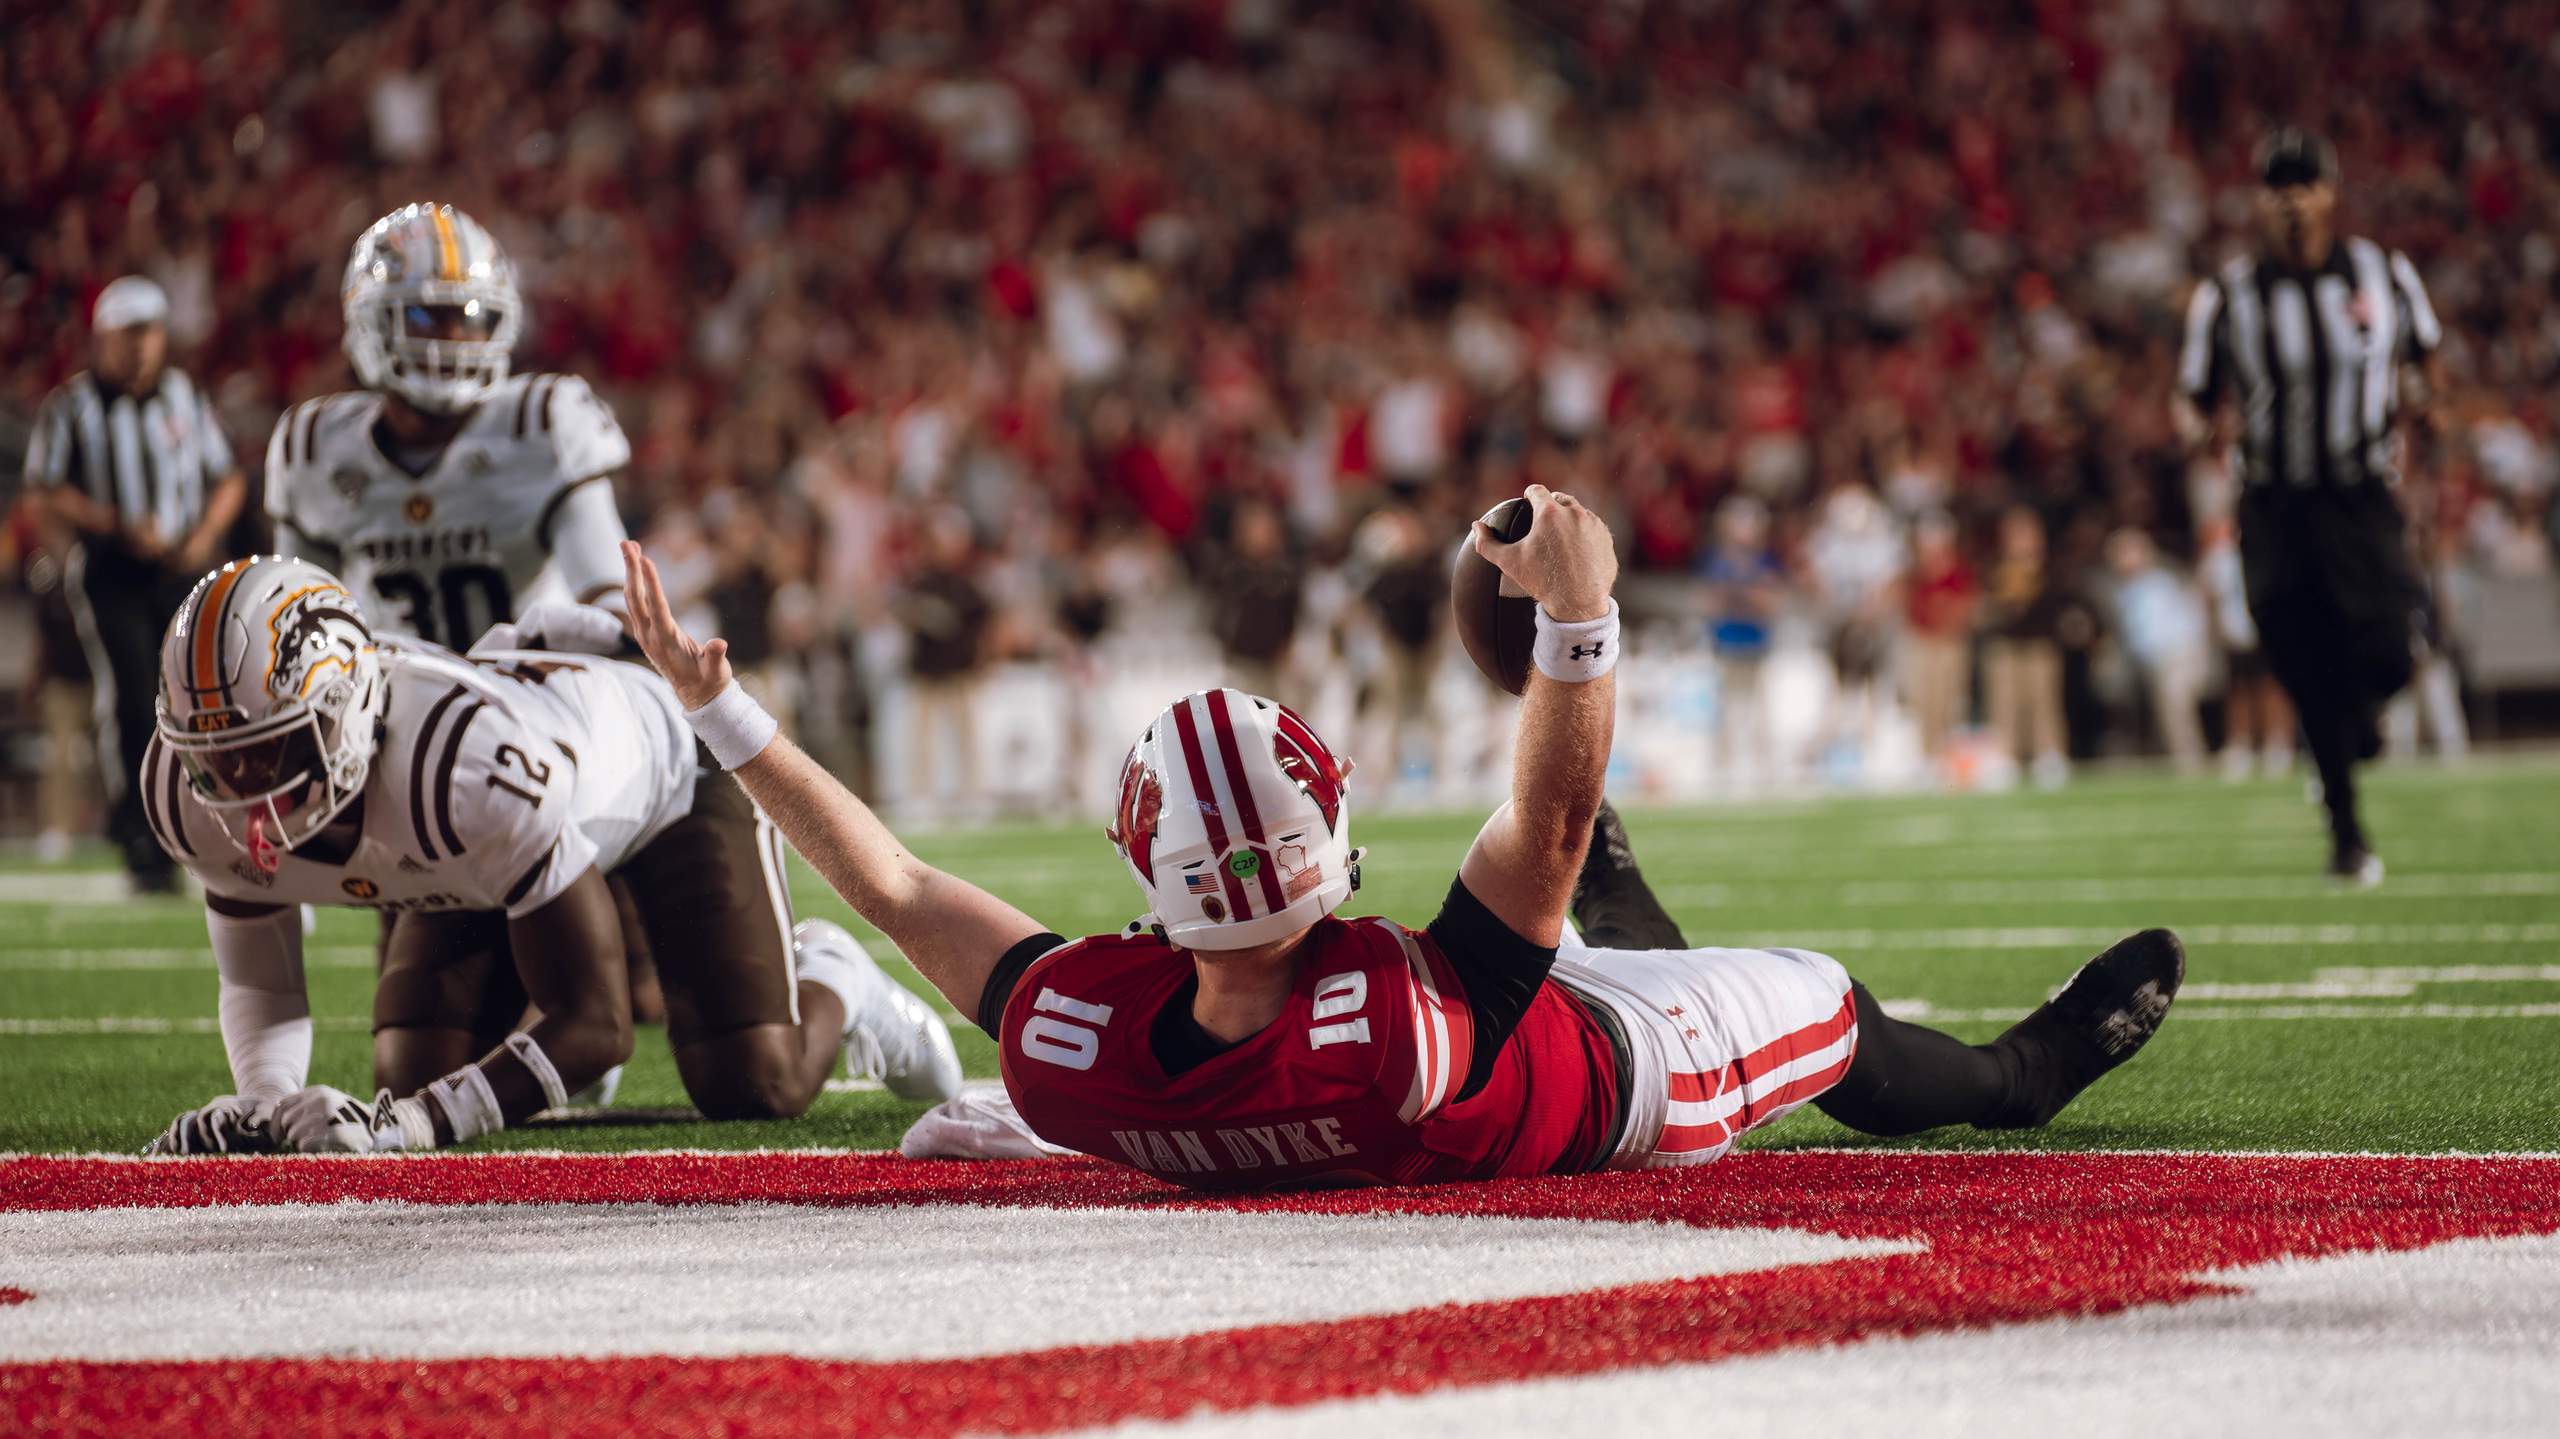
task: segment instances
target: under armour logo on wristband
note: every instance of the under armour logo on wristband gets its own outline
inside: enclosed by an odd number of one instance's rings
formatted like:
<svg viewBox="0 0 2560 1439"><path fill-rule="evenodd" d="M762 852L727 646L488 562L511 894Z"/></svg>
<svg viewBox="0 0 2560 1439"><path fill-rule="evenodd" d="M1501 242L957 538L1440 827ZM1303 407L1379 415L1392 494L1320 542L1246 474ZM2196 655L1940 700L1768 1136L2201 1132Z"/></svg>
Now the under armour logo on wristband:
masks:
<svg viewBox="0 0 2560 1439"><path fill-rule="evenodd" d="M1614 642L1619 636L1618 606L1612 599L1605 614L1589 620L1557 622L1541 605L1536 613L1536 635L1532 655L1536 670L1550 679L1568 683L1588 682L1610 672L1616 660Z"/></svg>

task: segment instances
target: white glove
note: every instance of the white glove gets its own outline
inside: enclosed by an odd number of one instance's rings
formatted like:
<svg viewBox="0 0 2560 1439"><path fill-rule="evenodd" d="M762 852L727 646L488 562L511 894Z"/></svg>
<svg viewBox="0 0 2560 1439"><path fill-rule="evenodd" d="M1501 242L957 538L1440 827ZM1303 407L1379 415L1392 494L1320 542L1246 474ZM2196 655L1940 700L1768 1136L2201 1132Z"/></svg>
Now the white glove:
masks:
<svg viewBox="0 0 2560 1439"><path fill-rule="evenodd" d="M142 1151L147 1156L274 1153L277 1145L270 1124L276 1105L273 1099L244 1099L235 1095L222 1095L201 1107L181 1114Z"/></svg>
<svg viewBox="0 0 2560 1439"><path fill-rule="evenodd" d="M526 606L515 621L495 624L472 647L473 654L507 650L540 650L611 657L623 653L629 638L621 615L599 606L545 600Z"/></svg>
<svg viewBox="0 0 2560 1439"><path fill-rule="evenodd" d="M1075 1152L1040 1138L1020 1116L1008 1093L1000 1084L970 1084L959 1096L935 1105L916 1120L900 1141L900 1153L908 1159L1027 1159L1065 1155Z"/></svg>
<svg viewBox="0 0 2560 1439"><path fill-rule="evenodd" d="M381 1091L370 1105L333 1086L313 1085L292 1094L276 1105L272 1123L279 1149L302 1153L367 1153L408 1148L433 1148L432 1127L424 1122L422 1108L409 1117L392 1098L388 1090ZM423 1131L413 1137L408 1131L413 1128Z"/></svg>

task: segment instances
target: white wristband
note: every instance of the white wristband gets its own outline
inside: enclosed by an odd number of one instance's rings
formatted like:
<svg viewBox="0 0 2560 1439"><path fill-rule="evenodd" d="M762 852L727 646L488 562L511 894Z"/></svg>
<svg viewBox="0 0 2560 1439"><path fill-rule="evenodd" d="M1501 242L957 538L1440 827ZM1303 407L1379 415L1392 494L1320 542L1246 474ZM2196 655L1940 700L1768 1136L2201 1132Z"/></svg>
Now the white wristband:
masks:
<svg viewBox="0 0 2560 1439"><path fill-rule="evenodd" d="M1573 622L1555 621L1541 605L1536 612L1533 657L1537 670L1550 679L1566 683L1585 683L1610 673L1617 661L1620 623L1617 602L1611 598L1606 614L1593 619Z"/></svg>
<svg viewBox="0 0 2560 1439"><path fill-rule="evenodd" d="M377 1151L409 1149L425 1150L436 1147L433 1122L422 1097L393 1100L391 1106L396 1123L376 1132L375 1140Z"/></svg>
<svg viewBox="0 0 2560 1439"><path fill-rule="evenodd" d="M758 756L778 734L778 722L733 679L720 693L702 707L685 711L685 718L721 767L733 771Z"/></svg>
<svg viewBox="0 0 2560 1439"><path fill-rule="evenodd" d="M484 1071L475 1062L429 1084L418 1098L432 1095L442 1109L455 1143L464 1143L483 1134L501 1131L505 1126L499 1103ZM425 1131L428 1138L411 1137L406 1147L419 1148L432 1146L432 1124ZM403 1129L408 1125L403 1114Z"/></svg>

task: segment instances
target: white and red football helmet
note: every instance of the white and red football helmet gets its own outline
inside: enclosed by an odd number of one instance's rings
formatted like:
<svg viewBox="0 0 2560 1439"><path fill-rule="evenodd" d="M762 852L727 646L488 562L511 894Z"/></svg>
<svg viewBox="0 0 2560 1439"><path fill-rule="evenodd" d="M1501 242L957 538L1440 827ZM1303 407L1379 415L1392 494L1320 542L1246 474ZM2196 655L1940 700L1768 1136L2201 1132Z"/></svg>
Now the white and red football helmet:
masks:
<svg viewBox="0 0 2560 1439"><path fill-rule="evenodd" d="M1173 944L1189 950L1239 950L1286 937L1333 912L1358 888L1360 853L1348 843L1348 778L1353 765L1337 756L1299 716L1281 704L1231 688L1188 694L1161 712L1127 756L1112 824L1106 831L1148 899L1151 923Z"/></svg>
<svg viewBox="0 0 2560 1439"><path fill-rule="evenodd" d="M157 738L176 755L202 804L234 839L253 849L268 844L291 850L323 827L362 791L377 744L388 693L377 649L357 601L336 577L306 561L273 555L235 560L204 576L172 619L162 645L157 713Z"/></svg>

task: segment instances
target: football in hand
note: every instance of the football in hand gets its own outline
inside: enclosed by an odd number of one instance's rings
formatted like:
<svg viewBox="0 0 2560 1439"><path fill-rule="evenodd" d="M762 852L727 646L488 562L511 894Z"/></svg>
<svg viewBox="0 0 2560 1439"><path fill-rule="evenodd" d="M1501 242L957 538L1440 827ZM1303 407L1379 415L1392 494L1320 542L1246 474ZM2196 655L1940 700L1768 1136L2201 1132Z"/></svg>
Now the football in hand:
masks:
<svg viewBox="0 0 2560 1439"><path fill-rule="evenodd" d="M1495 565L1477 553L1471 533L1461 543L1452 575L1451 600L1455 629L1470 659L1492 684L1516 696L1525 689L1535 640L1535 601L1508 581ZM1529 533L1535 515L1527 499L1515 498L1497 504L1483 516L1483 523L1502 541L1515 544Z"/></svg>

